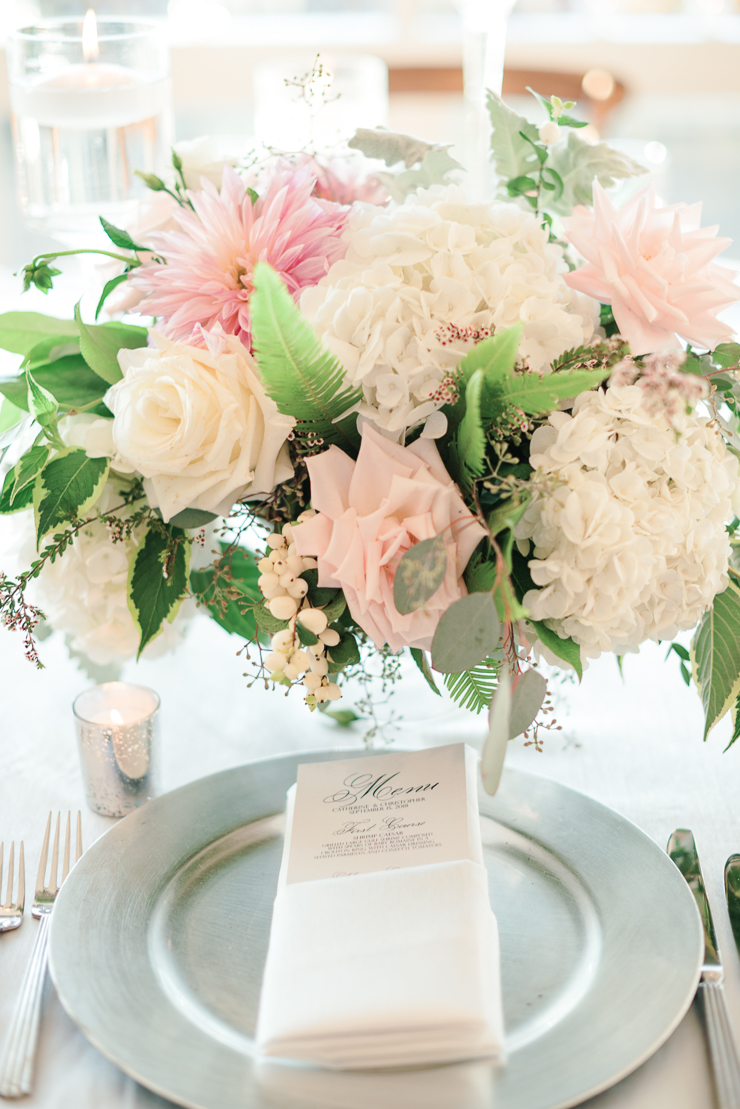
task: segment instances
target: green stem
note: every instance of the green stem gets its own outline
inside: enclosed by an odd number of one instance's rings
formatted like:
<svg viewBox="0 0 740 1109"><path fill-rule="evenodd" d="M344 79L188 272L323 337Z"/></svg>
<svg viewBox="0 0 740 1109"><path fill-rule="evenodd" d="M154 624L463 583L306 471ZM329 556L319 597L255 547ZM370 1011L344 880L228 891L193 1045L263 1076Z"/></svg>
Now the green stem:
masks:
<svg viewBox="0 0 740 1109"><path fill-rule="evenodd" d="M51 252L40 255L34 258L30 266L35 269L40 261L52 261L60 257L82 254L96 254L103 255L124 262L133 267L141 265L140 260L136 257L126 256L105 250L83 248L59 252Z"/></svg>

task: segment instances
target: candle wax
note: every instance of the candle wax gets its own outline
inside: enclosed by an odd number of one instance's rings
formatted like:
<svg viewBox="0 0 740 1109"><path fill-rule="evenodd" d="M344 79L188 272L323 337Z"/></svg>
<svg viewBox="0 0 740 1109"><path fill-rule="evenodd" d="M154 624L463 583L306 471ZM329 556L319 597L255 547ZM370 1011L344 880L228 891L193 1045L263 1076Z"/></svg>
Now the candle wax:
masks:
<svg viewBox="0 0 740 1109"><path fill-rule="evenodd" d="M166 79L148 80L146 75L125 67L106 63L92 62L74 65L23 85L10 85L12 111L18 116L34 118L41 126L85 129L123 127L154 116L163 109L167 101L168 83Z"/></svg>

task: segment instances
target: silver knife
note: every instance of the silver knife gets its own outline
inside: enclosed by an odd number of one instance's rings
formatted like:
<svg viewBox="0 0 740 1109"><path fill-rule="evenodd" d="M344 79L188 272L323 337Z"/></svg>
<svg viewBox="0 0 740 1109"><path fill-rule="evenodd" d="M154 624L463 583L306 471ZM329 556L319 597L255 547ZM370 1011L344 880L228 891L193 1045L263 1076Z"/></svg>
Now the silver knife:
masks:
<svg viewBox="0 0 740 1109"><path fill-rule="evenodd" d="M686 880L695 899L703 925L705 947L697 996L702 998L706 1032L715 1086L718 1109L740 1109L740 1058L723 988L724 974L700 864L692 831L680 829L673 832L668 841L667 852Z"/></svg>

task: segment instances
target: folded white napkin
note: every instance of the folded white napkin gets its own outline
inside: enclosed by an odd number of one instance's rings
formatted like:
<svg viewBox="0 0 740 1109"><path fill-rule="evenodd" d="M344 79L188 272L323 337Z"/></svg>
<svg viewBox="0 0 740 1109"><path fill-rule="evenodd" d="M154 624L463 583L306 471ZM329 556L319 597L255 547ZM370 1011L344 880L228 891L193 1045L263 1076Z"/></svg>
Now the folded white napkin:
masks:
<svg viewBox="0 0 740 1109"><path fill-rule="evenodd" d="M268 955L264 973L256 1034L257 1047L261 1054L311 1062L338 1069L392 1067L499 1056L504 1042L500 988L498 930L489 902L485 867L471 859L285 884L294 791L289 794L288 817L280 883L274 906ZM482 858L478 823L475 856Z"/></svg>

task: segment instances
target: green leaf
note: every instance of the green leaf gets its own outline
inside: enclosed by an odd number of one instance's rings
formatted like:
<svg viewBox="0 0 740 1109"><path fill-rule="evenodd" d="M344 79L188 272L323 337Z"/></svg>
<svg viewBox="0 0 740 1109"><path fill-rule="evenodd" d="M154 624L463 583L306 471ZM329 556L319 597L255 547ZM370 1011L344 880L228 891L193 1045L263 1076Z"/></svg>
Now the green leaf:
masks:
<svg viewBox="0 0 740 1109"><path fill-rule="evenodd" d="M10 470L5 477L2 492L0 495L0 515L10 515L30 507L33 502L33 496L34 490L33 485L28 485L19 493L15 497L12 503L10 498L13 490L14 480L14 471Z"/></svg>
<svg viewBox="0 0 740 1109"><path fill-rule="evenodd" d="M147 251L149 248L136 244L128 232L123 229L118 228L101 216L99 216L100 222L108 238L119 248L135 251Z"/></svg>
<svg viewBox="0 0 740 1109"><path fill-rule="evenodd" d="M192 508L186 508L171 517L169 522L176 527L193 530L203 528L209 523L218 518L216 514L208 511ZM161 518L161 512L157 511Z"/></svg>
<svg viewBox="0 0 740 1109"><path fill-rule="evenodd" d="M444 410L451 428L457 426L463 417L465 409L465 388L467 383L478 370L483 371L487 387L509 378L515 365L522 331L522 324L516 324L477 344L458 364L455 372L460 390L460 398L454 406L446 406Z"/></svg>
<svg viewBox="0 0 740 1109"><path fill-rule="evenodd" d="M222 543L222 569L226 571L229 581L229 592L238 592L240 598L229 596L225 604L220 604L215 587L215 568L211 566L203 570L192 570L190 574L191 589L201 603L205 605L213 619L228 632L249 640L255 639L256 623L252 605L263 597L256 583L260 573L252 553L242 548L230 548Z"/></svg>
<svg viewBox="0 0 740 1109"><path fill-rule="evenodd" d="M505 105L501 98L489 90L486 105L491 119L492 129L491 141L492 159L495 165L497 175L504 181L510 180L529 175L538 168L538 160L532 144L539 141L538 129L523 117L518 115Z"/></svg>
<svg viewBox="0 0 740 1109"><path fill-rule="evenodd" d="M466 489L471 489L475 478L480 477L485 471L487 441L483 426L481 411L482 397L485 381L485 369L478 369L468 381L465 390L465 411L452 443L451 455L461 484Z"/></svg>
<svg viewBox="0 0 740 1109"><path fill-rule="evenodd" d="M17 406L9 399L4 397L0 403L0 451L3 451L23 433L30 424L31 420L22 404ZM0 392L2 392L2 382L0 382Z"/></svg>
<svg viewBox="0 0 740 1109"><path fill-rule="evenodd" d="M95 311L95 319L97 320L104 304L107 298L111 292L128 278L128 273L122 273L106 282L104 286Z"/></svg>
<svg viewBox="0 0 740 1109"><path fill-rule="evenodd" d="M476 667L458 674L445 674L443 681L452 698L460 707L478 713L488 708L498 680L500 661L492 657L488 657L480 662Z"/></svg>
<svg viewBox="0 0 740 1109"><path fill-rule="evenodd" d="M740 735L740 696L735 702L731 711L732 727L732 732L730 740L724 751L728 750L736 741Z"/></svg>
<svg viewBox="0 0 740 1109"><path fill-rule="evenodd" d="M411 655L416 665L435 694L442 696L437 686L434 679L426 652L419 648L410 648Z"/></svg>
<svg viewBox="0 0 740 1109"><path fill-rule="evenodd" d="M360 661L360 652L354 636L348 632L342 632L339 644L327 648L325 653L329 662L329 673L338 673L350 665L357 665Z"/></svg>
<svg viewBox="0 0 740 1109"><path fill-rule="evenodd" d="M75 321L64 320L34 312L9 312L0 315L0 348L26 356L42 339L52 337L60 338L65 336L76 337L78 333Z"/></svg>
<svg viewBox="0 0 740 1109"><path fill-rule="evenodd" d="M97 415L108 416L112 415L101 399L109 386L91 370L80 354L60 358L32 369L35 381L53 396L62 408L83 408ZM25 375L18 378L0 382L0 392L19 408L25 409L28 403Z"/></svg>
<svg viewBox="0 0 740 1109"><path fill-rule="evenodd" d="M726 369L737 365L740 360L740 344L736 343L724 343L718 345L711 353L711 357L712 361Z"/></svg>
<svg viewBox="0 0 740 1109"><path fill-rule="evenodd" d="M536 192L538 186L536 180L529 176L519 176L507 182L506 187L508 195L513 197L521 195L525 195L531 192Z"/></svg>
<svg viewBox="0 0 740 1109"><path fill-rule="evenodd" d="M559 215L570 215L576 205L592 206L593 201L593 183L595 177L606 190L618 180L648 173L646 168L627 156L615 150L604 143L590 144L581 139L572 130L568 135L567 143L559 144L550 151L549 165L563 181L563 192L557 199L549 197L546 206Z"/></svg>
<svg viewBox="0 0 740 1109"><path fill-rule="evenodd" d="M493 795L497 791L501 776L508 742L510 737L512 705L511 678L507 667L502 667L498 684L491 701L489 713L489 729L481 757L481 772L484 788L489 795Z"/></svg>
<svg viewBox="0 0 740 1109"><path fill-rule="evenodd" d="M333 602L337 600L338 593L343 597L336 588L318 588L318 569L310 569L302 572L300 576L309 584L309 590L307 596L310 605L313 607L325 608L327 611L327 619L330 619L328 612L328 607ZM331 616L331 619L336 619L337 614Z"/></svg>
<svg viewBox="0 0 740 1109"><path fill-rule="evenodd" d="M75 448L66 448L56 454L36 479L33 498L38 541L55 528L71 519L84 516L98 499L105 485L109 469L109 458L89 458L83 449Z"/></svg>
<svg viewBox="0 0 740 1109"><path fill-rule="evenodd" d="M188 593L189 568L191 550L184 531L166 524L159 524L149 527L130 564L128 580L128 606L140 636L137 659L143 650L161 631L165 620L172 622Z"/></svg>
<svg viewBox="0 0 740 1109"><path fill-rule="evenodd" d="M77 336L69 337L52 336L44 339L35 345L27 355L24 366L31 369L34 373L40 368L68 356L80 355L79 340Z"/></svg>
<svg viewBox="0 0 740 1109"><path fill-rule="evenodd" d="M694 681L700 693L705 714L704 740L716 724L734 704L740 693L740 590L733 580L726 590L715 596L712 607L702 618L691 645L691 657Z"/></svg>
<svg viewBox="0 0 740 1109"><path fill-rule="evenodd" d="M252 611L258 627L269 635L273 635L280 631L287 629L289 625L289 621L276 619L264 604L257 604L253 607Z"/></svg>
<svg viewBox="0 0 740 1109"><path fill-rule="evenodd" d="M394 578L394 603L399 613L408 614L421 608L439 588L445 577L447 566L447 549L443 534L417 543L407 550L399 561Z"/></svg>
<svg viewBox="0 0 740 1109"><path fill-rule="evenodd" d="M561 115L557 121L560 126L568 127L576 129L587 127L588 125L587 121L578 120L569 115L565 114L566 115Z"/></svg>
<svg viewBox="0 0 740 1109"><path fill-rule="evenodd" d="M556 656L573 667L580 681L582 677L582 665L580 647L572 638L562 638L544 623L530 619L529 622L542 644Z"/></svg>
<svg viewBox="0 0 740 1109"><path fill-rule="evenodd" d="M13 468L11 472L13 476L13 485L10 497L10 505L12 506L20 492L34 483L37 476L43 469L49 457L50 449L47 445L40 444L31 447L19 460Z"/></svg>
<svg viewBox="0 0 740 1109"><path fill-rule="evenodd" d="M339 419L362 400L361 391L344 385L344 369L336 357L322 347L315 333L291 298L282 281L267 263L257 263L253 278L255 286L250 302L254 348L265 390L277 405L280 412L301 421L298 434L312 432L326 443L336 443L356 455L359 439L355 416Z"/></svg>
<svg viewBox="0 0 740 1109"><path fill-rule="evenodd" d="M531 500L531 492L522 490L497 506L487 517L487 521L491 534L495 537L502 531L507 529L512 531L523 515Z"/></svg>
<svg viewBox="0 0 740 1109"><path fill-rule="evenodd" d="M303 646L315 646L319 641L318 636L302 625L301 621L297 621L296 628L300 641Z"/></svg>
<svg viewBox="0 0 740 1109"><path fill-rule="evenodd" d="M458 673L472 669L485 658L493 653L500 640L501 628L495 605L490 593L476 593L465 596L454 602L442 615L436 629L432 644L432 668L443 673Z"/></svg>
<svg viewBox="0 0 740 1109"><path fill-rule="evenodd" d="M338 590L334 598L327 604L323 606L323 611L330 625L343 614L346 608L346 600L342 591ZM305 573L301 576L305 577Z"/></svg>
<svg viewBox="0 0 740 1109"><path fill-rule="evenodd" d="M117 358L117 353L122 348L134 349L147 345L148 329L114 322L97 325L87 325L82 321L78 302L75 308L75 317L79 331L81 352L89 367L110 386L114 384L123 377Z"/></svg>
<svg viewBox="0 0 740 1109"><path fill-rule="evenodd" d="M514 684L512 690L510 724L509 738L513 739L527 730L535 719L544 701L547 690L547 684L545 679L537 670L530 668L519 675Z"/></svg>
<svg viewBox="0 0 740 1109"><path fill-rule="evenodd" d="M54 422L59 406L54 396L46 389L37 383L30 371L26 368L25 375L27 390L27 406L29 411L42 427L48 427Z"/></svg>

